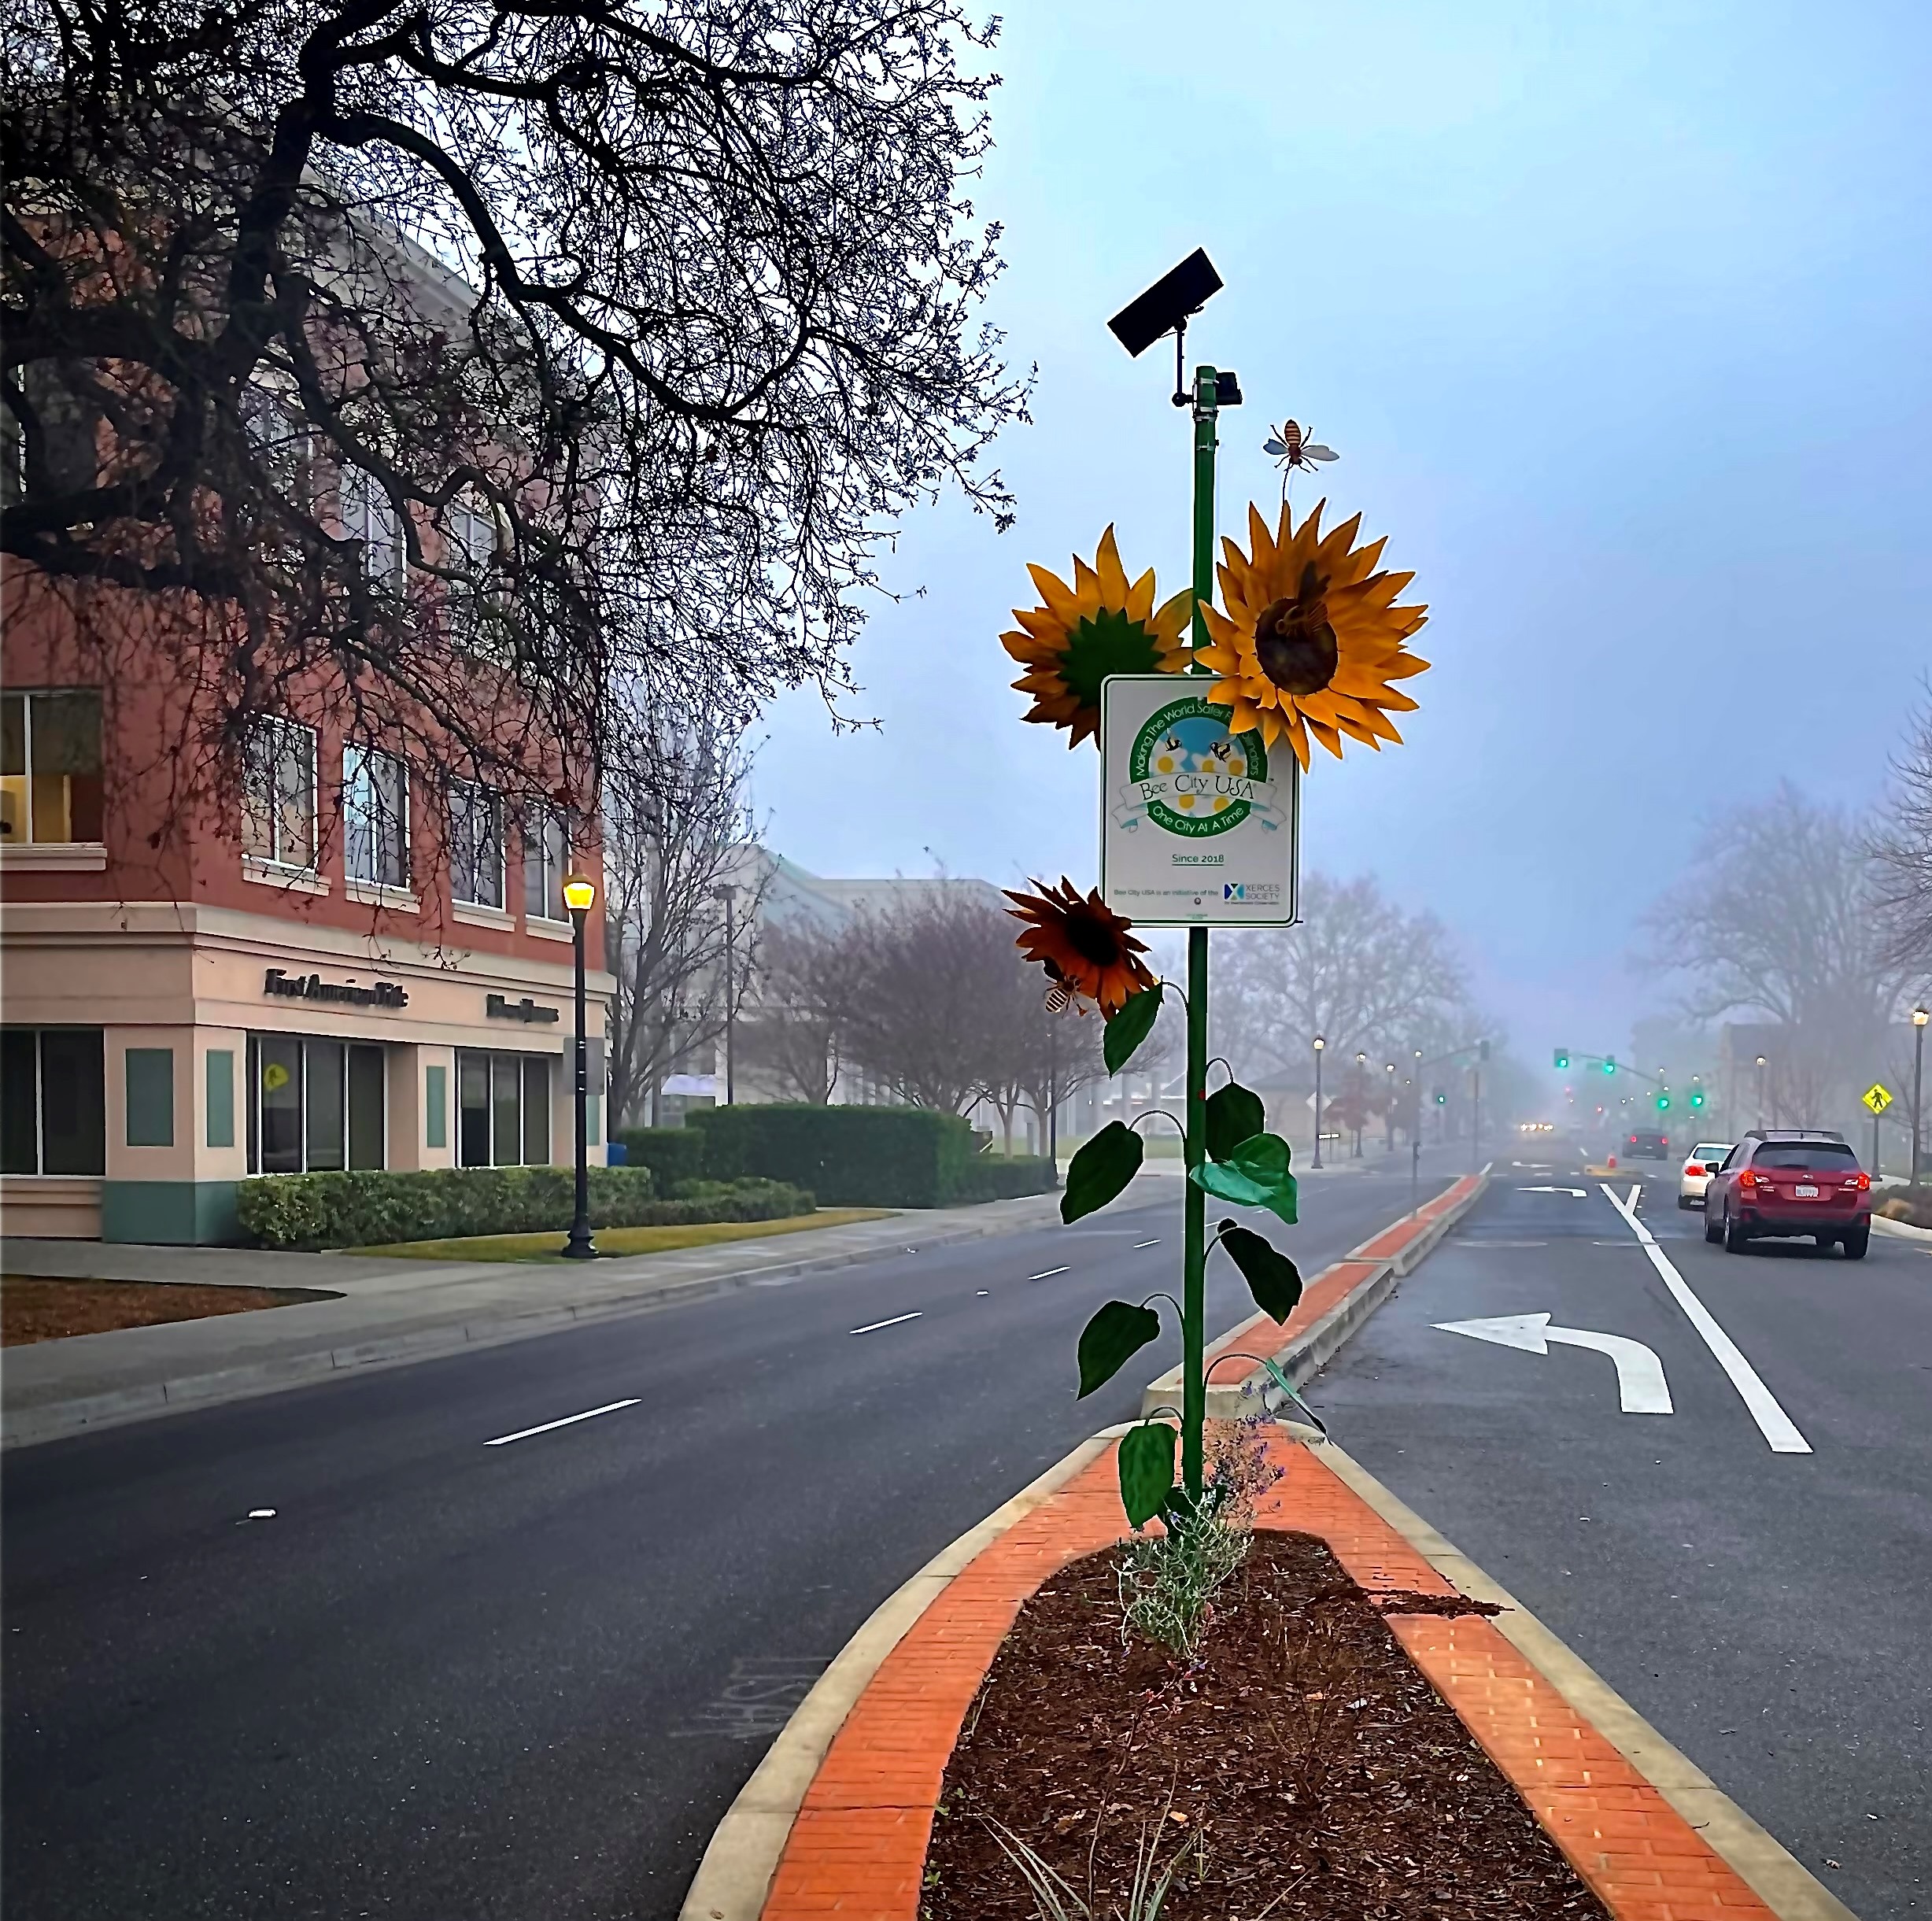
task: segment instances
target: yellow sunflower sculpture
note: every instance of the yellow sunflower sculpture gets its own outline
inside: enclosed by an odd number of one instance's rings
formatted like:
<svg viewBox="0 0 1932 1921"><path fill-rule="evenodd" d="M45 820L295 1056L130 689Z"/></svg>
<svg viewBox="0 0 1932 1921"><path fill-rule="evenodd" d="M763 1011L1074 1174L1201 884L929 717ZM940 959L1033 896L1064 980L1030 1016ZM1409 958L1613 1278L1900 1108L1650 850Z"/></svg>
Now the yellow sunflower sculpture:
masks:
<svg viewBox="0 0 1932 1921"><path fill-rule="evenodd" d="M1132 922L1110 911L1096 888L1085 896L1064 876L1058 889L1034 880L1035 894L1007 891L1015 906L1006 911L1025 925L1016 944L1027 959L1040 962L1052 982L1071 1000L1093 1002L1107 1016L1117 1012L1132 995L1154 986L1155 978L1140 957L1148 950L1130 931Z"/></svg>
<svg viewBox="0 0 1932 1921"><path fill-rule="evenodd" d="M1155 608L1155 575L1151 569L1129 585L1110 524L1103 536L1093 566L1075 556L1072 587L1038 564L1028 568L1045 604L1014 612L1023 630L1002 634L1002 645L1028 670L1013 685L1034 699L1025 720L1067 728L1071 747L1099 732L1101 683L1108 674L1181 671L1188 663L1185 636L1192 608L1192 595L1184 591Z"/></svg>
<svg viewBox="0 0 1932 1921"><path fill-rule="evenodd" d="M1259 728L1269 748L1286 735L1305 770L1310 765L1310 737L1339 758L1345 734L1374 748L1402 739L1387 714L1417 707L1394 683L1425 671L1429 663L1406 651L1404 642L1425 623L1426 608L1395 604L1413 574L1376 571L1384 541L1355 548L1359 515L1323 535L1321 503L1295 528L1285 501L1273 534L1258 509L1250 507L1250 556L1224 538L1225 561L1218 569L1224 608L1204 610L1212 644L1198 656L1218 678L1209 698L1232 706L1231 734Z"/></svg>

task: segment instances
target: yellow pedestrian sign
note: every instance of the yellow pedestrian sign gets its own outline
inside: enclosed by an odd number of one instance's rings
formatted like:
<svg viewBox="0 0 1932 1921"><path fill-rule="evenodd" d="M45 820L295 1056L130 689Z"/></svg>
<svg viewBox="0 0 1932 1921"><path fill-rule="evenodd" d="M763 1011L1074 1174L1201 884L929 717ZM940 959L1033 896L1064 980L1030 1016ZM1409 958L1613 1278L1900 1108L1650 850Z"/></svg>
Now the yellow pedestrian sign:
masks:
<svg viewBox="0 0 1932 1921"><path fill-rule="evenodd" d="M1875 1083L1861 1096L1863 1103L1875 1116L1882 1115L1892 1103L1894 1098L1890 1090L1881 1084Z"/></svg>

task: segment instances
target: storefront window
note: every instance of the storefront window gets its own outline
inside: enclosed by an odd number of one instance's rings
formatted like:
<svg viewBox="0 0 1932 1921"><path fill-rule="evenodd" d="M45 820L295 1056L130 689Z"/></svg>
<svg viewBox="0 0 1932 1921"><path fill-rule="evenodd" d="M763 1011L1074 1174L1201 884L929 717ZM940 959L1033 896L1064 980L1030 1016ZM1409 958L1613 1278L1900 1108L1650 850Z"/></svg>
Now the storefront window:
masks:
<svg viewBox="0 0 1932 1921"><path fill-rule="evenodd" d="M0 695L0 844L99 843L102 840L103 792L100 695L86 689Z"/></svg>
<svg viewBox="0 0 1932 1921"><path fill-rule="evenodd" d="M386 1165L386 1055L382 1046L291 1036L258 1035L249 1038L249 1171L269 1174L382 1167Z"/></svg>
<svg viewBox="0 0 1932 1921"><path fill-rule="evenodd" d="M102 1033L99 1029L8 1029L0 1031L0 1172L29 1174L100 1175L105 1168L105 1082Z"/></svg>
<svg viewBox="0 0 1932 1921"><path fill-rule="evenodd" d="M551 1161L549 1116L551 1062L549 1057L458 1050L457 1071L460 1107L459 1155L461 1166L547 1165Z"/></svg>

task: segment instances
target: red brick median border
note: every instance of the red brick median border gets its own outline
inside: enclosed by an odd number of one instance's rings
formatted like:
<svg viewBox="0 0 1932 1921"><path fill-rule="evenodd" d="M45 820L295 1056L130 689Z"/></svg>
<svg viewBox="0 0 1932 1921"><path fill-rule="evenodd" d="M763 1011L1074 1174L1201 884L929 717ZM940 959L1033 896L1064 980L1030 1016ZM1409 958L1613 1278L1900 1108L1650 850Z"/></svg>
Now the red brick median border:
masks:
<svg viewBox="0 0 1932 1921"><path fill-rule="evenodd" d="M798 1808L762 1908L763 1921L917 1921L925 1856L944 1771L966 1711L1022 1602L1057 1569L1125 1534L1111 1444L1062 1487L992 1541L948 1582L877 1668L831 1742ZM1768 1905L1627 1758L1486 1617L1395 1616L1390 1627L1619 1921L1774 1921L1781 1911ZM1433 1564L1308 1447L1277 1439L1270 1450L1285 1472L1257 1518L1261 1525L1322 1536L1354 1578L1368 1591L1457 1592ZM1812 1914L1845 1912L1820 1890Z"/></svg>

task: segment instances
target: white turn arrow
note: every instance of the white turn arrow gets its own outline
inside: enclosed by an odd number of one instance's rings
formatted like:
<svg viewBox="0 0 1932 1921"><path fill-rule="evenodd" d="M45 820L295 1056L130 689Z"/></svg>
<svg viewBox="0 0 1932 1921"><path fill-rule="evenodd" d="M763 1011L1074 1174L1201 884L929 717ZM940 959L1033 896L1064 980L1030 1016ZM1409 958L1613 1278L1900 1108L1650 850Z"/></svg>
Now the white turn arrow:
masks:
<svg viewBox="0 0 1932 1921"><path fill-rule="evenodd" d="M1623 1413L1671 1415L1673 1407L1661 1363L1655 1351L1634 1339L1553 1325L1547 1313L1435 1324L1437 1329L1545 1355L1550 1343L1589 1349L1609 1355L1616 1366Z"/></svg>
<svg viewBox="0 0 1932 1921"><path fill-rule="evenodd" d="M1539 1185L1525 1185L1520 1187L1519 1191L1527 1192L1539 1192L1557 1194L1566 1194L1578 1199L1587 1199L1586 1190L1563 1186Z"/></svg>

